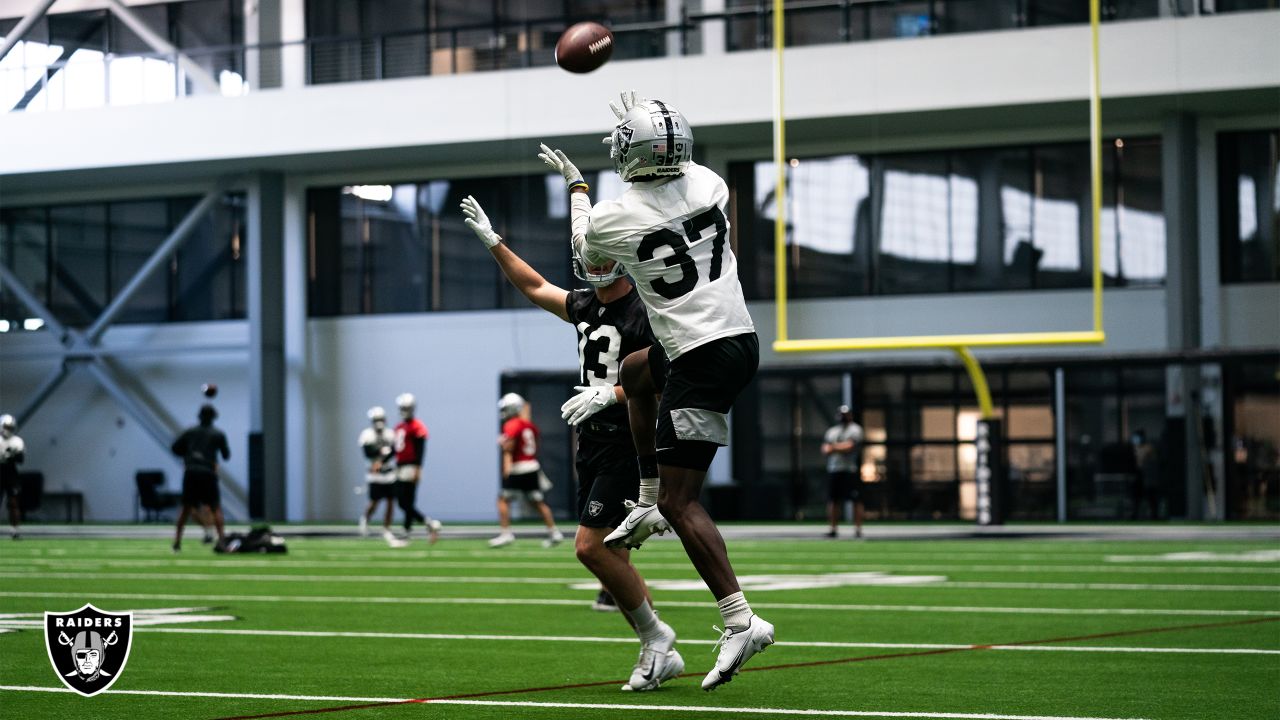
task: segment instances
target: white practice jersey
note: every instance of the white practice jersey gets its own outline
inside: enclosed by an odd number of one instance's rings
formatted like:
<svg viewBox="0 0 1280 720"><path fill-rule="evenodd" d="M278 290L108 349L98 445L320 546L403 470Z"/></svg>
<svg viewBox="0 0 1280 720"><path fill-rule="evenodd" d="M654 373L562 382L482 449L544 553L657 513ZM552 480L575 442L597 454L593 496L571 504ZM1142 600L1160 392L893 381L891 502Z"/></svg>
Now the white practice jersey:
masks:
<svg viewBox="0 0 1280 720"><path fill-rule="evenodd" d="M670 360L709 341L755 331L737 273L736 259L729 245L729 224L726 214L729 195L726 184L715 172L691 162L683 175L666 180L633 183L621 197L594 205L585 237L589 257L614 259L627 268L646 307L653 331Z"/></svg>
<svg viewBox="0 0 1280 720"><path fill-rule="evenodd" d="M394 454L395 433L389 428L385 427L380 431L368 426L360 434L359 441L369 464L366 478L368 482L379 483L390 483L395 481ZM373 460L381 458L381 472L373 472ZM370 452L375 455L370 458Z"/></svg>
<svg viewBox="0 0 1280 720"><path fill-rule="evenodd" d="M21 437L15 434L7 438L0 436L0 463L9 463L14 461L14 459L23 454L25 450L25 444Z"/></svg>

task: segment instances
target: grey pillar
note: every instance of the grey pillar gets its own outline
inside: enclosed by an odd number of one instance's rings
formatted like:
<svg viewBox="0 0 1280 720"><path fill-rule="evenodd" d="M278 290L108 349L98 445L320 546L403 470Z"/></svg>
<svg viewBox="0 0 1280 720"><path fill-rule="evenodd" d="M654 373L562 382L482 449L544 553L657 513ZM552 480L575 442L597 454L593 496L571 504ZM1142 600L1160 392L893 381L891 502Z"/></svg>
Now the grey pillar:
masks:
<svg viewBox="0 0 1280 720"><path fill-rule="evenodd" d="M1195 349L1201 346L1201 322L1199 262L1200 250L1197 181L1197 124L1194 115L1179 113L1165 118L1162 137L1163 195L1167 240L1166 317L1169 350ZM1203 519L1205 515L1206 452L1201 432L1201 387L1199 367L1190 365L1168 375L1170 402L1167 409L1169 417L1183 419L1183 440L1186 451L1185 472L1186 514L1187 519Z"/></svg>
<svg viewBox="0 0 1280 720"><path fill-rule="evenodd" d="M282 50L279 46L282 40L283 16L282 0L250 0L245 3L245 45L250 46L268 46L260 49L246 50L246 79L253 90L282 87Z"/></svg>
<svg viewBox="0 0 1280 720"><path fill-rule="evenodd" d="M250 419L249 458L250 512L252 516L272 520L284 520L286 515L285 413L286 366L285 362L284 206L284 178L281 173L263 172L255 175L250 183L247 213L247 292L250 338Z"/></svg>

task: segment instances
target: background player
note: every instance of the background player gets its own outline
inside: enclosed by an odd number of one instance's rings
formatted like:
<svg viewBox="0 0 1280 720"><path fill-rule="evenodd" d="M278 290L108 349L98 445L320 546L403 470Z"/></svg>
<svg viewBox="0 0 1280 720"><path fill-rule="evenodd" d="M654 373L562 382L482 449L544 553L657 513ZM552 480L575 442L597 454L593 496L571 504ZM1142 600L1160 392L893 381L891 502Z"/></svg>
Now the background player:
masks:
<svg viewBox="0 0 1280 720"><path fill-rule="evenodd" d="M25 443L16 433L16 421L11 414L0 415L0 497L6 502L11 526L11 537L16 541L19 537L19 528L21 516L20 503L20 487L18 467L25 459Z"/></svg>
<svg viewBox="0 0 1280 720"><path fill-rule="evenodd" d="M395 434L386 424L386 414L382 407L376 406L369 409L367 415L371 425L361 431L359 440L364 456L369 464L366 476L367 505L359 521L360 534L366 537L368 533L368 523L380 501L385 505L383 529L383 538L393 545L399 542L390 531L395 501L396 480L394 458Z"/></svg>
<svg viewBox="0 0 1280 720"><path fill-rule="evenodd" d="M184 460L183 505L176 522L175 536L172 549L179 553L183 531L187 518L202 506L208 506L216 531L219 547L224 541L224 521L220 503L220 495L217 474L219 454L224 461L231 458L226 436L212 424L218 415L213 406L205 404L198 411L199 424L184 431L172 445L172 452Z"/></svg>
<svg viewBox="0 0 1280 720"><path fill-rule="evenodd" d="M736 260L728 242L728 187L717 174L692 162L693 133L680 112L658 100L638 101L634 92L622 94L622 107L612 106L619 121L608 139L615 170L631 187L619 198L592 206L581 174L564 153L542 145L541 160L564 176L571 196L572 243L587 262L599 264L611 259L624 265L633 278L663 352L650 351L649 371L661 395L654 434L658 468L657 511L653 505L653 484L643 463L640 502L610 538L635 546L650 533L662 529L664 516L680 537L690 559L714 595L726 626L716 664L701 685L707 691L731 680L748 658L774 642L773 626L752 613L731 566L723 538L698 498L717 447L728 443L728 413L736 397L755 375L758 364L758 342L737 275ZM637 434L637 449L644 464L648 458Z"/></svg>
<svg viewBox="0 0 1280 720"><path fill-rule="evenodd" d="M846 502L852 501L856 538L861 538L864 512L864 505L861 496L862 485L860 472L859 453L863 438L863 428L855 422L849 405L841 405L838 411L838 423L826 431L821 449L826 458L829 485L828 516L830 527L827 536L833 538L837 537L837 527Z"/></svg>
<svg viewBox="0 0 1280 720"><path fill-rule="evenodd" d="M588 266L577 253L573 253L574 274L594 287L567 291L548 282L501 241L478 202L469 196L461 205L468 224L488 248L510 282L534 304L576 327L579 352L579 393L562 406L563 417L578 428L578 447L575 462L578 478L577 507L579 522L574 548L579 561L596 576L621 607L642 642L640 657L624 690L650 690L683 672L684 662L674 647L675 631L656 618L645 582L631 562L628 548L605 548L604 538L625 516L623 501L637 499L639 479L627 414L617 382L621 358L651 345L653 340L643 305L621 265L611 261L599 266Z"/></svg>
<svg viewBox="0 0 1280 720"><path fill-rule="evenodd" d="M422 514L416 507L416 497L425 458L426 443L429 433L424 423L415 417L416 399L411 393L404 393L396 397L396 401L402 420L395 428L396 497L403 514L403 525L407 541L411 533L412 524L416 520L423 523L427 529L429 542L433 544L437 541L441 523Z"/></svg>
<svg viewBox="0 0 1280 720"><path fill-rule="evenodd" d="M545 501L541 487L543 474L537 456L540 440L540 432L530 418L531 412L525 399L516 393L508 393L499 400L499 415L503 422L499 443L502 450L501 488L497 502L500 526L500 534L488 542L491 547L501 547L514 542L515 537L510 528L510 500L520 497L537 509L548 529L548 536L543 542L543 547L551 547L563 541L563 534L557 529L550 509Z"/></svg>

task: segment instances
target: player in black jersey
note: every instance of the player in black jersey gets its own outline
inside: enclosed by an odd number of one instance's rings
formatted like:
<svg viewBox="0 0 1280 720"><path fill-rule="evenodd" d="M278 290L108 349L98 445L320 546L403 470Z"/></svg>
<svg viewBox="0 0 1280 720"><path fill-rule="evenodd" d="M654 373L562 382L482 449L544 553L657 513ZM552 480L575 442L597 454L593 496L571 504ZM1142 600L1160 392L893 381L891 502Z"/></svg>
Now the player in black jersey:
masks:
<svg viewBox="0 0 1280 720"><path fill-rule="evenodd" d="M580 371L578 393L562 407L563 417L578 428L579 440L575 463L579 478L578 498L579 526L575 540L576 556L610 592L643 643L639 659L624 690L651 690L683 672L684 662L674 647L675 632L654 613L646 584L630 560L628 548L605 548L604 538L625 516L624 500L636 501L639 494L639 472L625 402L618 376L621 359L652 344L653 338L646 312L634 286L615 262L591 268L574 255L575 274L595 288L568 291L550 283L502 242L478 202L469 196L461 203L467 224L488 248L510 282L535 305L574 325L577 332Z"/></svg>

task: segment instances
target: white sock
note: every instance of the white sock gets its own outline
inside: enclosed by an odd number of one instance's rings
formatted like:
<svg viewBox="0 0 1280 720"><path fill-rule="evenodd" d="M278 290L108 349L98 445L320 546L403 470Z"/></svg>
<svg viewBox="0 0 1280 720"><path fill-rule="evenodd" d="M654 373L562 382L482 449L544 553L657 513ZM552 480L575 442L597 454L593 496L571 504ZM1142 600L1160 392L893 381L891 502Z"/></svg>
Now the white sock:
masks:
<svg viewBox="0 0 1280 720"><path fill-rule="evenodd" d="M749 625L752 612L741 590L716 602L722 616L726 629L737 631L745 630Z"/></svg>
<svg viewBox="0 0 1280 720"><path fill-rule="evenodd" d="M634 623L637 635L644 643L661 637L660 623L649 602L645 599L639 607L626 612Z"/></svg>
<svg viewBox="0 0 1280 720"><path fill-rule="evenodd" d="M657 503L660 478L654 477L652 478L641 478L638 501L639 506L651 506Z"/></svg>
<svg viewBox="0 0 1280 720"><path fill-rule="evenodd" d="M659 474L656 454L644 454L637 457L640 477L640 486L638 504L643 507L651 506L657 504L659 484Z"/></svg>

